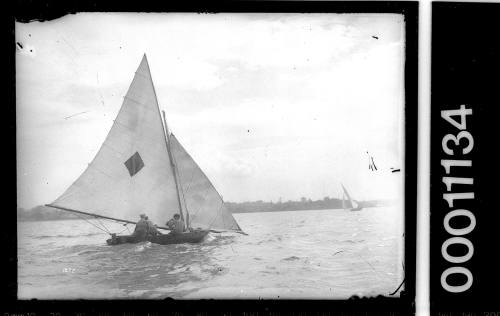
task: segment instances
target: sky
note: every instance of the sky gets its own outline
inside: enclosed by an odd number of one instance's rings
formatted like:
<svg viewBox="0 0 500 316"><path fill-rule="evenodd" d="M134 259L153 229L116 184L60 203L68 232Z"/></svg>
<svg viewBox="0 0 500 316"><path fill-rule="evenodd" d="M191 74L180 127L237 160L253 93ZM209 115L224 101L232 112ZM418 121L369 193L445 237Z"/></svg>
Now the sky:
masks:
<svg viewBox="0 0 500 316"><path fill-rule="evenodd" d="M160 107L166 114L169 128L203 170L226 201L236 202L262 200L275 202L305 198L341 197L341 182L356 200L403 198L404 127L404 19L399 14L297 14L81 13L45 22L16 23L16 87L18 206L25 208L52 202L84 171L105 139L143 55L147 56ZM378 171L369 170L367 150L373 157ZM393 174L390 168L401 168L403 172Z"/></svg>

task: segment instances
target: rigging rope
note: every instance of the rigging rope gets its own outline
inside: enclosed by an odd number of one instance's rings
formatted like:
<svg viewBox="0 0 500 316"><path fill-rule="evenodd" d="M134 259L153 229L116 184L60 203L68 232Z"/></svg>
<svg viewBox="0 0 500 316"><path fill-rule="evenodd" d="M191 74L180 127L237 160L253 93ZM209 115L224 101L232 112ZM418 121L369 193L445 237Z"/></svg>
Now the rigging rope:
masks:
<svg viewBox="0 0 500 316"><path fill-rule="evenodd" d="M100 219L96 217L97 220L108 234L112 234L111 233L107 228L100 220Z"/></svg>
<svg viewBox="0 0 500 316"><path fill-rule="evenodd" d="M191 173L191 178L188 185L186 189L186 193L187 191L188 193L191 186L191 184L195 174L194 171Z"/></svg>
<svg viewBox="0 0 500 316"><path fill-rule="evenodd" d="M79 217L87 222L93 226L106 233L107 234L112 235L111 231L102 223L98 217L94 217L94 219L96 219L102 227L99 226L90 221L90 220L79 214L75 214ZM116 234L120 234L126 230L131 234L131 233L127 225L129 224L127 223L126 223L122 225L126 228Z"/></svg>
<svg viewBox="0 0 500 316"><path fill-rule="evenodd" d="M221 213L220 211L221 211L223 204L224 203L222 203L219 209L219 211L216 217L214 217L214 218L211 223L210 223L208 228L210 229L215 220L218 218Z"/></svg>
<svg viewBox="0 0 500 316"><path fill-rule="evenodd" d="M191 214L190 213L191 222L193 218L197 218L196 217L201 210L201 208L198 208L196 211ZM206 189L203 195L203 199L204 201L206 197L208 192L208 189ZM213 221L212 222L213 224Z"/></svg>
<svg viewBox="0 0 500 316"><path fill-rule="evenodd" d="M184 189L182 192L182 195L184 203L186 210L186 224L190 227L186 227L189 228L191 227L191 223L193 218L192 214L189 214L189 212L187 208L187 204L185 200L185 198ZM194 171L191 174L191 179L190 179L186 189L186 193L189 192L190 187L195 174ZM180 179L179 178L179 182L181 182ZM182 187L182 183L181 183L181 187ZM196 213L197 215L197 212Z"/></svg>
<svg viewBox="0 0 500 316"><path fill-rule="evenodd" d="M185 199L184 192L182 184L177 166L177 164L175 156L171 151L171 149L170 148L170 153L171 161L173 165L174 173L178 176L173 180L178 182L179 186L177 189L178 194L179 194L179 192L182 197L182 201L184 202L184 206L186 213L185 223L186 225L186 229L188 229L190 225L189 217L189 213ZM181 213L181 218L183 217L182 214L182 204L179 196L180 211ZM170 143L170 137L169 139L169 145Z"/></svg>
<svg viewBox="0 0 500 316"><path fill-rule="evenodd" d="M128 230L130 234L130 231L127 225L129 224L126 223L122 225L125 226L125 227L126 228L121 231L116 234L120 234L126 230Z"/></svg>
<svg viewBox="0 0 500 316"><path fill-rule="evenodd" d="M174 165L175 168L178 176L178 180L180 188L180 192L182 197L182 199L186 213L186 228L189 228L190 224L190 218L188 209L187 204L185 198L184 191L182 188L182 184L181 180L179 176L179 172L177 166L178 165ZM173 158L174 160L175 163L175 158Z"/></svg>
<svg viewBox="0 0 500 316"><path fill-rule="evenodd" d="M78 214L75 214L79 217L87 222L100 230L106 232L104 233L109 234L111 233L103 229L97 225L96 225L86 218Z"/></svg>

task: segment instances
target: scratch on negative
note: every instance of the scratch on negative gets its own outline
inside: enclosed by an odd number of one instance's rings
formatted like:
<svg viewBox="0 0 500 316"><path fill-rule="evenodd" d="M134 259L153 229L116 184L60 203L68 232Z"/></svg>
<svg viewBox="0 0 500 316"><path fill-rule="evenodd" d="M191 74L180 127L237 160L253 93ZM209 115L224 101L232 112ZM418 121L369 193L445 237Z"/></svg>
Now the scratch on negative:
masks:
<svg viewBox="0 0 500 316"><path fill-rule="evenodd" d="M72 117L86 113L90 112L89 111L85 111L83 112L77 113L66 117L64 118L65 120Z"/></svg>

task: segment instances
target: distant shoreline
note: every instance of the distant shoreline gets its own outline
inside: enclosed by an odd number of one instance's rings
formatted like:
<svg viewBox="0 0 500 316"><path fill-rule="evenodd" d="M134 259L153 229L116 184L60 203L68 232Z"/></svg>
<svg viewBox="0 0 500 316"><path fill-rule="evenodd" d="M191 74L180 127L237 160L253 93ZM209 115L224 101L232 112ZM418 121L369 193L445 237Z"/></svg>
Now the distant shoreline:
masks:
<svg viewBox="0 0 500 316"><path fill-rule="evenodd" d="M310 199L303 198L299 201L273 202L256 201L235 203L236 202L225 202L226 207L230 212L235 214L242 213L258 213L275 212L298 211L309 211L324 210L328 209L333 210L342 210L342 200L333 198L325 197L324 199L314 201ZM30 209L17 208L17 219L19 222L36 221L73 220L84 218L74 214L41 205ZM372 200L370 201L357 201L361 206L365 208L391 205L395 202L391 200Z"/></svg>

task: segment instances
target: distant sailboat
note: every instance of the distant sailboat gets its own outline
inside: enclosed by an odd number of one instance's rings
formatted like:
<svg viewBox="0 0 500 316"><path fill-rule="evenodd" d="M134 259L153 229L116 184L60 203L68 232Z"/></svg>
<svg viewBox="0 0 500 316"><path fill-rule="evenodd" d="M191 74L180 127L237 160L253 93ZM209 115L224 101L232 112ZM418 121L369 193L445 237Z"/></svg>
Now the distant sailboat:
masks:
<svg viewBox="0 0 500 316"><path fill-rule="evenodd" d="M212 230L243 232L232 215L226 207L222 198L204 173L172 133L168 130L164 113L162 119L146 55L144 55L109 133L94 159L76 181L58 198L48 206L62 210L125 223L136 223L140 213L146 213L153 222L163 226L177 212L186 225L186 232L176 235L166 234L155 237L149 241L164 244L190 242L199 242ZM127 242L126 236L115 236L108 241L109 245ZM160 225L159 229L169 229Z"/></svg>
<svg viewBox="0 0 500 316"><path fill-rule="evenodd" d="M360 211L362 208L357 201L353 200L350 196L345 187L341 184L343 191L342 201L342 205L343 209L348 209L351 211ZM347 201L346 199L347 197Z"/></svg>

